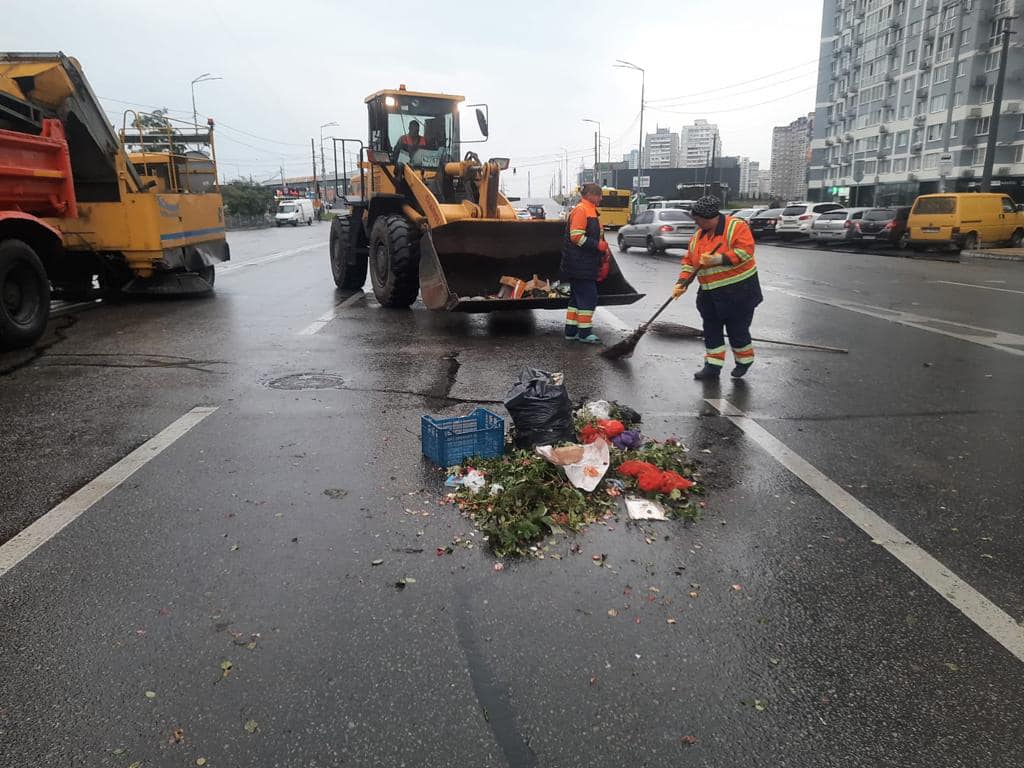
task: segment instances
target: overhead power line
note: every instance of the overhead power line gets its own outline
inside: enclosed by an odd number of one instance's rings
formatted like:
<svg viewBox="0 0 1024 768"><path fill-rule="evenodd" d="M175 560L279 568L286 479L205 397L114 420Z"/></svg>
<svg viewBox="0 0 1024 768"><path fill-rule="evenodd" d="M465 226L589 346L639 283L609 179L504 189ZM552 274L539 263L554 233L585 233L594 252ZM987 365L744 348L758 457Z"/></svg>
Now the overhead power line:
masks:
<svg viewBox="0 0 1024 768"><path fill-rule="evenodd" d="M772 103L813 90L816 86L812 85L799 90L783 95L776 98L752 104L731 108L697 111L681 111L650 106L647 108L659 112L683 115L700 115L711 116L722 113L748 110L752 108Z"/></svg>
<svg viewBox="0 0 1024 768"><path fill-rule="evenodd" d="M722 91L760 81L818 62L818 58L816 56L814 59L754 78L726 85L703 91L656 99L650 99L646 103L650 104L674 101L714 93L718 93Z"/></svg>

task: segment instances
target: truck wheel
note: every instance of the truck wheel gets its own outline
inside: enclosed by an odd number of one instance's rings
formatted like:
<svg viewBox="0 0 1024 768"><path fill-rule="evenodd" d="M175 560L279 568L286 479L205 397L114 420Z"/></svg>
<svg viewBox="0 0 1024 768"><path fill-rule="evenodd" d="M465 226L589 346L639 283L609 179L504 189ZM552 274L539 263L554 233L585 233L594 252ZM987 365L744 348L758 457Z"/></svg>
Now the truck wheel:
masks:
<svg viewBox="0 0 1024 768"><path fill-rule="evenodd" d="M976 232L972 232L963 238L961 248L964 250L974 250L978 245L978 238Z"/></svg>
<svg viewBox="0 0 1024 768"><path fill-rule="evenodd" d="M351 218L347 216L333 219L331 228L330 241L330 257L332 274L337 287L343 289L361 289L365 283L367 274L368 262L367 255L357 248L354 254L350 254L351 246Z"/></svg>
<svg viewBox="0 0 1024 768"><path fill-rule="evenodd" d="M375 296L382 307L403 308L410 306L416 299L419 289L418 269L419 263L419 244L409 221L402 215L383 215L376 220L371 230L369 252L371 280Z"/></svg>
<svg viewBox="0 0 1024 768"><path fill-rule="evenodd" d="M215 266L211 265L202 268L197 274L205 281L209 284L210 288L213 289L215 282L215 277L216 273Z"/></svg>
<svg viewBox="0 0 1024 768"><path fill-rule="evenodd" d="M43 265L36 253L27 243L15 238L0 242L0 349L11 349L29 346L39 339L44 332L49 313L50 287Z"/></svg>
<svg viewBox="0 0 1024 768"><path fill-rule="evenodd" d="M1017 228L1019 229L1015 230L1010 240L1010 247L1016 248L1020 248L1024 239L1024 230Z"/></svg>

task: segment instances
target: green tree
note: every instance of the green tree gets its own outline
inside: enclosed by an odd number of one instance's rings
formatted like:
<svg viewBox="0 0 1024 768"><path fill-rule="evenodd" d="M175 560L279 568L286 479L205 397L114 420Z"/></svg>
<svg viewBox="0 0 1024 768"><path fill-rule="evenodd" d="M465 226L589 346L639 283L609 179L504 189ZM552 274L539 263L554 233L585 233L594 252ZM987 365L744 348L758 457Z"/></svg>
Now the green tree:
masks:
<svg viewBox="0 0 1024 768"><path fill-rule="evenodd" d="M245 180L236 180L220 186L226 210L232 214L259 216L267 212L273 199L273 189Z"/></svg>

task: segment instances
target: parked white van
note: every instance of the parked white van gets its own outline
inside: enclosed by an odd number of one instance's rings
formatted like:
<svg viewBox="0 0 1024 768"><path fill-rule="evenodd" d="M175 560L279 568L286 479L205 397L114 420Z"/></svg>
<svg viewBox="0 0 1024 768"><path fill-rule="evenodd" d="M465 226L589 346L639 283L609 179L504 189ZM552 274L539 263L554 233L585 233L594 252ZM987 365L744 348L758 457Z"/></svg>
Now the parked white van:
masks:
<svg viewBox="0 0 1024 768"><path fill-rule="evenodd" d="M297 227L301 222L311 226L314 218L313 200L301 198L286 199L279 204L275 218L275 224L279 227L286 223Z"/></svg>

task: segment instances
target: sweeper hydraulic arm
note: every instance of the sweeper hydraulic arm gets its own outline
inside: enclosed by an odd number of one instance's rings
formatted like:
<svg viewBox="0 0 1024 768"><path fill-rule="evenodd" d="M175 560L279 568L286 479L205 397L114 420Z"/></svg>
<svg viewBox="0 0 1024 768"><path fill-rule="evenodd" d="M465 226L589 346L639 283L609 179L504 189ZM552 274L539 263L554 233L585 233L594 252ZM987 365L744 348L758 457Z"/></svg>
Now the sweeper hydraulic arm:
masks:
<svg viewBox="0 0 1024 768"><path fill-rule="evenodd" d="M468 312L565 308L569 298L555 291L526 293L522 298L498 298L502 277L554 282L558 278L564 222L520 219L500 188L500 174L510 166L507 158L482 159L473 151L464 151L460 127L462 96L409 91L404 88L379 91L366 98L369 116L369 143L361 148L359 172L346 197L348 213L333 219L330 252L333 277L338 288L362 288L368 271L375 296L384 307L409 307L420 295L427 308ZM599 284L598 304L631 304L642 297L626 280L613 257L608 277ZM486 139L488 132L486 106L474 109L480 134Z"/></svg>

